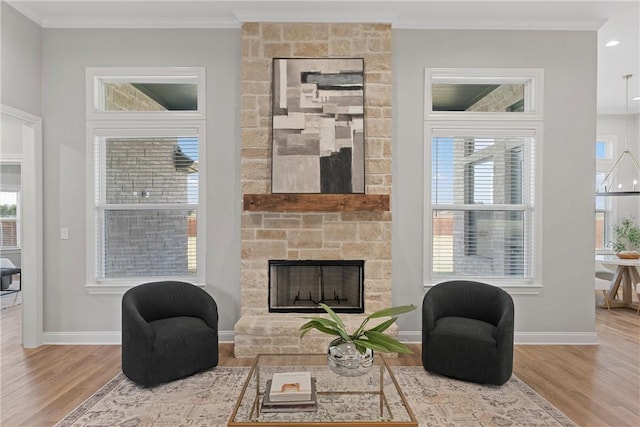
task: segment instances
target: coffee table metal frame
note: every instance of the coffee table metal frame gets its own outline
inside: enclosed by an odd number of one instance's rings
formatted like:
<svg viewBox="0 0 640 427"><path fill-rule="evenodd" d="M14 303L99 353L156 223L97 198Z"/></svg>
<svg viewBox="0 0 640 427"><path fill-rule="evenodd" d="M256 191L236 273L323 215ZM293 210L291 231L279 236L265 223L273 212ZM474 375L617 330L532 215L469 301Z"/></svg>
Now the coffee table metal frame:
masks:
<svg viewBox="0 0 640 427"><path fill-rule="evenodd" d="M365 391L369 394L375 394L379 396L380 420L357 421L314 421L310 422L302 421L275 420L263 421L258 420L260 405L264 391L261 387L260 372L261 360L267 358L281 358L283 365L296 366L292 361L304 361L305 366L321 366L319 362L327 363L326 354L302 354L298 353L280 354L273 354L261 353L256 356L251 367L228 423L228 427L247 427L280 425L289 426L308 427L325 425L329 423L336 426L377 426L382 425L390 427L417 427L417 421L391 369L382 355L376 353L373 369L378 369L380 377L379 382L379 391ZM383 384L385 372L389 377L402 403L403 408L406 414L402 414L410 420L396 420L384 418L385 410L393 417L391 408L387 399ZM253 399L248 419L237 419L239 410L255 375L255 396L246 399ZM318 390L317 395L344 395L366 393L362 391L334 391Z"/></svg>

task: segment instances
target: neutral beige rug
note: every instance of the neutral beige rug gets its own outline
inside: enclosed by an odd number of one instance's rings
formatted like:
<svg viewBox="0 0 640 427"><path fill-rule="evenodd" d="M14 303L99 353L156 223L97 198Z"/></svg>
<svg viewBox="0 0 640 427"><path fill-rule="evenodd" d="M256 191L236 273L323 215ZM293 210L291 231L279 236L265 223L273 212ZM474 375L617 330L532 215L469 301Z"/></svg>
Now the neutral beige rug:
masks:
<svg viewBox="0 0 640 427"><path fill-rule="evenodd" d="M185 379L169 383L150 389L137 386L121 373L100 389L90 398L59 422L56 426L173 426L226 426L227 422L248 372L248 368L217 367ZM454 380L428 373L421 367L394 367L393 371L421 427L434 426L576 426L571 420L520 380L514 376L503 386L486 386Z"/></svg>

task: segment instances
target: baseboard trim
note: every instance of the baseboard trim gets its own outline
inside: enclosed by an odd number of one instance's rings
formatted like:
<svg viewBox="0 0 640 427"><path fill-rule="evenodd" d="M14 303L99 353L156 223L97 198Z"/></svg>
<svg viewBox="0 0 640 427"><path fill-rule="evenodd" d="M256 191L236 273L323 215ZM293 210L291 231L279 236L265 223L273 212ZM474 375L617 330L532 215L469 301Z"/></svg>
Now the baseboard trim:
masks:
<svg viewBox="0 0 640 427"><path fill-rule="evenodd" d="M398 331L397 338L399 341L405 344L414 344L422 342L422 331Z"/></svg>
<svg viewBox="0 0 640 427"><path fill-rule="evenodd" d="M599 343L596 332L516 332L514 335L514 343L517 345L598 345ZM422 343L422 331L398 331L398 339L404 343Z"/></svg>
<svg viewBox="0 0 640 427"><path fill-rule="evenodd" d="M121 331L101 331L99 332L45 332L43 335L43 344L48 345L121 345ZM219 331L219 342L224 343L234 343L234 331Z"/></svg>
<svg viewBox="0 0 640 427"><path fill-rule="evenodd" d="M514 338L515 344L520 345L598 345L599 343L598 337L596 332L516 332Z"/></svg>
<svg viewBox="0 0 640 427"><path fill-rule="evenodd" d="M515 345L598 345L599 343L596 332L516 332L514 337ZM50 345L121 345L121 335L120 331L107 331L105 332L47 332L43 334L43 344ZM404 343L421 343L422 339L422 331L398 331L398 339ZM234 343L234 331L219 331L219 343Z"/></svg>
<svg viewBox="0 0 640 427"><path fill-rule="evenodd" d="M43 333L43 344L48 345L121 345L121 335L120 331L101 331L99 332L47 332Z"/></svg>

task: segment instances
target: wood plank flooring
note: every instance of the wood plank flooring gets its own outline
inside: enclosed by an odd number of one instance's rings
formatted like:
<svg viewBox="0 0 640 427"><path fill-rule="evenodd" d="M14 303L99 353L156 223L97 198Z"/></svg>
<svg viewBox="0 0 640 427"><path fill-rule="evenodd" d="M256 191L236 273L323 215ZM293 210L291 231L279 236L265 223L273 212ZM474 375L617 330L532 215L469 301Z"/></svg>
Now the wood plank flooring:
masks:
<svg viewBox="0 0 640 427"><path fill-rule="evenodd" d="M603 310L598 308L596 326L600 341L600 346L516 346L514 366L515 374L581 426L640 426L640 318L630 309ZM51 426L91 395L120 371L120 346L45 346L35 349L23 349L20 344L20 306L1 310L0 382L1 388L0 425L4 427L30 427ZM251 359L234 359L232 344L220 344L220 366L248 366ZM393 365L421 365L420 345L413 345L414 354L390 360Z"/></svg>

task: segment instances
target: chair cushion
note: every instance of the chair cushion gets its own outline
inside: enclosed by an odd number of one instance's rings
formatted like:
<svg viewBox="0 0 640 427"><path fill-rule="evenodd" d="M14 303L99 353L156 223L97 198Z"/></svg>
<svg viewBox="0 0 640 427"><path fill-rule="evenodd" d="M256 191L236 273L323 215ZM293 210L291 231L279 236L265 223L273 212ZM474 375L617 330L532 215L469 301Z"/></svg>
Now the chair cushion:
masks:
<svg viewBox="0 0 640 427"><path fill-rule="evenodd" d="M495 326L483 321L460 317L451 316L441 318L436 321L436 325L431 334L435 336L441 335L446 336L452 339L469 340L473 340L489 344L496 345L495 332Z"/></svg>
<svg viewBox="0 0 640 427"><path fill-rule="evenodd" d="M615 273L611 271L607 270L599 270L595 272L595 277L602 280L611 281L613 278Z"/></svg>
<svg viewBox="0 0 640 427"><path fill-rule="evenodd" d="M164 343L168 341L175 341L183 343L195 339L208 337L212 330L201 318L188 316L181 316L156 320L149 323L154 332L155 338L154 342L156 346Z"/></svg>

